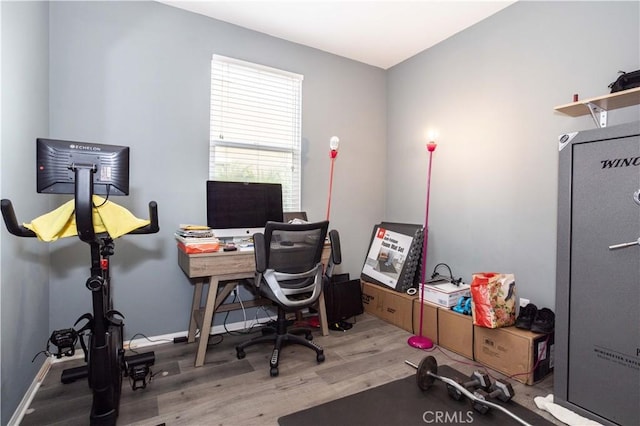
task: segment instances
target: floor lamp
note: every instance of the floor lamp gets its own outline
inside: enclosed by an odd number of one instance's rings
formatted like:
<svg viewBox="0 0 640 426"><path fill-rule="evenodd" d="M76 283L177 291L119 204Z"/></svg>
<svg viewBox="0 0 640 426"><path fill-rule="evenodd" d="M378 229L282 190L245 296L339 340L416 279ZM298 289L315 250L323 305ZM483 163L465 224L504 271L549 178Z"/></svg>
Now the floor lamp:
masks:
<svg viewBox="0 0 640 426"><path fill-rule="evenodd" d="M330 138L330 163L331 161L328 200L327 205L326 220L329 221L330 217L333 178L334 164L338 154L339 140L338 136L334 136ZM352 328L352 324L344 321L339 321L336 323L329 324L329 328L333 330L345 331ZM314 321L317 321L317 317L314 317ZM313 324L312 320L309 324Z"/></svg>
<svg viewBox="0 0 640 426"><path fill-rule="evenodd" d="M432 157L437 145L434 141L430 141L427 145L427 149L429 153L429 160L427 178L427 185L425 217L423 243L420 288L420 311L419 334L413 336L408 339L408 344L413 347L421 349L429 349L433 347L433 341L427 337L423 336L423 324L424 302L424 287L426 271L428 232L429 204L430 196L430 185L431 175Z"/></svg>
<svg viewBox="0 0 640 426"><path fill-rule="evenodd" d="M331 162L330 171L329 190L327 207L326 220L328 221L330 217L330 213L332 190L334 165L334 163L337 156L338 155L339 139L336 135L330 138L330 160Z"/></svg>
<svg viewBox="0 0 640 426"><path fill-rule="evenodd" d="M330 162L331 160L329 187L327 207L326 218L327 222L330 217L330 212L332 192L333 177L334 165L335 160L338 154L339 140L338 136L334 136L330 138ZM309 325L313 327L319 327L320 325L319 319L317 315L315 315L309 319Z"/></svg>

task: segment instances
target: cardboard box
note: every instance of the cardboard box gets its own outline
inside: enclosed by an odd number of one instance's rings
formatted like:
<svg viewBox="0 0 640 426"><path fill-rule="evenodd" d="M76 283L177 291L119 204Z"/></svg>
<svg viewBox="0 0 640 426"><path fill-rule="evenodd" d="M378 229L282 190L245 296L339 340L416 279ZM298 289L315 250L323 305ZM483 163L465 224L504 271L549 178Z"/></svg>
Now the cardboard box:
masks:
<svg viewBox="0 0 640 426"><path fill-rule="evenodd" d="M465 296L470 297L470 286L466 284L462 284L458 286L448 282L440 284L424 284L424 300L425 300L443 307L449 308L456 305L461 297Z"/></svg>
<svg viewBox="0 0 640 426"><path fill-rule="evenodd" d="M553 359L554 335L539 334L513 327L508 327L492 329L474 326L475 348L474 346L475 360L520 382L531 385L541 380L553 370Z"/></svg>
<svg viewBox="0 0 640 426"><path fill-rule="evenodd" d="M434 344L438 344L438 308L436 305L426 302L423 303L422 335L432 340ZM413 331L415 335L419 335L420 325L420 299L416 298L414 301L413 310Z"/></svg>
<svg viewBox="0 0 640 426"><path fill-rule="evenodd" d="M457 353L470 359L474 359L474 347L473 343L474 339L474 328L471 316L461 314L446 308L440 307L438 310L438 345Z"/></svg>
<svg viewBox="0 0 640 426"><path fill-rule="evenodd" d="M368 282L362 280L362 299L365 312L369 313L378 317L405 330L413 333L413 302L416 296L412 296Z"/></svg>

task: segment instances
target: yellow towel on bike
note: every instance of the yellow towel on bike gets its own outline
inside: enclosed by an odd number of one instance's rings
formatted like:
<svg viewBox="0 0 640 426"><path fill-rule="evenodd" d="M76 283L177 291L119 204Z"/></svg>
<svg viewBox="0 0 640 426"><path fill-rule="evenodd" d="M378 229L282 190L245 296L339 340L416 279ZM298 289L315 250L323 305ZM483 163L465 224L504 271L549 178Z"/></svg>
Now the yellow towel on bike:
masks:
<svg viewBox="0 0 640 426"><path fill-rule="evenodd" d="M95 233L102 233L107 232L111 238L117 238L138 228L148 225L151 221L137 218L125 208L98 196L93 195L93 221ZM75 216L75 201L71 200L54 210L35 219L29 224L25 223L24 226L34 232L41 241L50 242L58 239L77 235Z"/></svg>

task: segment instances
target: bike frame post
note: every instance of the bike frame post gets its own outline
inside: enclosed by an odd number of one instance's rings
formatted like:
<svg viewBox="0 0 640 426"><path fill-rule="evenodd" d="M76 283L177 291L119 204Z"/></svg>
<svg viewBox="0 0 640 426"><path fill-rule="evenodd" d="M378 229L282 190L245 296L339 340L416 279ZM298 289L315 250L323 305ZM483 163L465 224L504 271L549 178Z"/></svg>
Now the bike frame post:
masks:
<svg viewBox="0 0 640 426"><path fill-rule="evenodd" d="M112 370L115 366L117 371L121 375L118 364L118 354L111 351L118 348L111 348L110 340L118 337L109 335L109 319L106 315L110 308L109 282L105 278L105 272L102 268L100 242L96 237L93 221L93 175L96 170L95 165L75 164L70 167L75 172L75 215L78 237L90 245L91 255L91 275L85 284L92 293L93 323L90 339L88 374L89 374L89 385L93 389L94 395L90 417L91 425L105 424L114 425L117 417L120 389L116 389L113 384Z"/></svg>

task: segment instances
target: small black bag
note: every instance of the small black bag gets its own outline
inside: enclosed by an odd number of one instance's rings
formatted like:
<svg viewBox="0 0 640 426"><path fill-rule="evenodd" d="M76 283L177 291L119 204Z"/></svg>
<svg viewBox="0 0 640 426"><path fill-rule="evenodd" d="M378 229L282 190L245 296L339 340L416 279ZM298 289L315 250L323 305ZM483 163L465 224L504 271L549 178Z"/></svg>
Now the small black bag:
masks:
<svg viewBox="0 0 640 426"><path fill-rule="evenodd" d="M326 276L324 284L325 301L327 317L329 323L334 323L351 318L364 312L362 297L361 284L359 279L355 280L351 280L341 281L339 276L334 276L331 282Z"/></svg>
<svg viewBox="0 0 640 426"><path fill-rule="evenodd" d="M611 94L616 92L633 88L640 87L640 70L638 70L628 73L622 72L622 73L615 82L611 83L608 87L611 88Z"/></svg>

